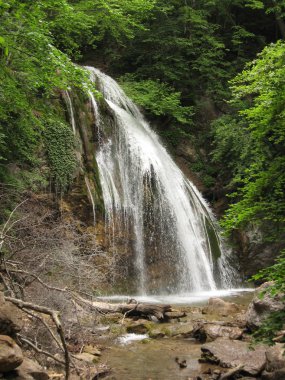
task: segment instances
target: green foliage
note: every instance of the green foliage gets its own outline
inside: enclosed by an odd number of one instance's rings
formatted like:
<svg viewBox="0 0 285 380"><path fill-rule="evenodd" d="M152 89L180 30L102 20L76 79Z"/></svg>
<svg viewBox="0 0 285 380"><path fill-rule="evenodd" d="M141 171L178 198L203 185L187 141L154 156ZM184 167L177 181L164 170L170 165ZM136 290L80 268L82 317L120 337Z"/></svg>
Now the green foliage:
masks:
<svg viewBox="0 0 285 380"><path fill-rule="evenodd" d="M41 136L45 128L45 121L54 111L55 107L53 99L58 97L59 90L65 90L70 86L74 86L85 91L93 89L86 72L72 63L68 56L56 48L49 23L52 16L49 12L48 6L54 3L55 7L59 6L64 7L64 1L45 2L19 1L11 0L0 4L0 35L5 36L1 39L2 51L0 46L0 147L1 181L12 181L7 169L12 164L24 170L37 166L38 156L38 150L42 140Z"/></svg>
<svg viewBox="0 0 285 380"><path fill-rule="evenodd" d="M233 202L226 214L223 225L228 231L253 222L262 226L271 225L270 232L275 229L274 239L280 239L285 230L285 175L284 171L285 159L285 115L284 111L285 105L285 43L280 41L265 48L259 57L231 82L233 95L231 103L237 113L232 117L228 116L216 122L215 136L216 140L214 155L215 161L227 160L227 166L231 171L233 176L232 183L232 196Z"/></svg>
<svg viewBox="0 0 285 380"><path fill-rule="evenodd" d="M169 2L159 0L156 5L153 12L153 16L146 25L147 30L139 33L128 50L124 52L124 59L128 64L130 71L135 70L137 79L149 79L166 83L171 87L189 97L194 94L194 89L199 91L199 85L203 80L203 90L213 93L223 92L222 86L216 79L228 76L223 63L224 45L220 38L216 36L217 26L207 20L207 12L203 9L197 9L173 0Z"/></svg>
<svg viewBox="0 0 285 380"><path fill-rule="evenodd" d="M272 266L268 268L262 270L252 278L255 280L272 281L273 281L273 283L268 289L267 287L267 292L273 297L279 294L283 294L285 298L285 281L284 283L285 275L285 250L283 250L280 255L276 260L275 264Z"/></svg>
<svg viewBox="0 0 285 380"><path fill-rule="evenodd" d="M39 158L39 152L47 126L46 120L57 119L58 137L63 138L62 145L67 144L62 133L62 115L64 111L58 104L60 92L72 87L85 93L91 91L96 92L87 72L79 66L73 63L70 58L79 59L86 48L92 46L100 41L108 35L118 42L133 36L134 30L142 27L141 23L148 15L153 6L153 0L99 0L95 1L83 0L75 1L57 0L34 1L30 0L7 0L0 2L0 162L0 181L12 181L10 167L15 166L24 170L36 170ZM60 178L61 170L53 168L53 176L62 189L67 185L67 173L63 175L62 184ZM49 150L50 162L55 166L55 158ZM71 162L67 159L67 172L71 171ZM53 127L55 134L57 128Z"/></svg>
<svg viewBox="0 0 285 380"><path fill-rule="evenodd" d="M120 42L126 38L133 38L137 29L144 29L142 22L148 18L156 0L83 0L78 2L74 7L76 9L84 10L85 15L90 15L94 27L93 31L95 35L95 40L101 40L108 35L109 35L118 42Z"/></svg>
<svg viewBox="0 0 285 380"><path fill-rule="evenodd" d="M272 13L280 15L284 14L285 8L285 1L283 0L276 0L272 1L266 0L247 0L245 3L246 6L251 8L254 9L265 9L267 13Z"/></svg>
<svg viewBox="0 0 285 380"><path fill-rule="evenodd" d="M60 192L64 191L71 182L73 178L77 164L75 152L74 137L72 132L69 126L57 120L49 119L46 123L46 128L44 134L47 153L51 171L51 176L54 183L56 191Z"/></svg>
<svg viewBox="0 0 285 380"><path fill-rule="evenodd" d="M262 324L258 330L253 334L255 341L260 342L262 342L269 345L273 345L275 344L273 340L276 336L276 332L281 331L284 325L285 311L284 310L280 311L272 312L268 317ZM285 339L284 339L279 342L281 343L285 343Z"/></svg>
<svg viewBox="0 0 285 380"><path fill-rule="evenodd" d="M223 116L212 123L212 131L214 142L213 141L212 161L214 164L219 165L219 171L225 176L229 177L234 177L240 173L249 161L251 159L252 151L252 136L245 130L243 120L237 115L232 115L228 114Z"/></svg>
<svg viewBox="0 0 285 380"><path fill-rule="evenodd" d="M127 94L138 104L142 106L145 109L151 112L151 114L158 116L164 115L183 124L190 124L193 113L193 107L183 107L181 104L181 93L176 91L171 87L158 81L150 80L145 80L137 81L129 75L122 78L122 85Z"/></svg>
<svg viewBox="0 0 285 380"><path fill-rule="evenodd" d="M177 147L180 142L184 139L191 140L191 134L183 129L179 126L174 124L170 128L166 129L159 130L159 135L163 137L165 141L169 144L170 147Z"/></svg>

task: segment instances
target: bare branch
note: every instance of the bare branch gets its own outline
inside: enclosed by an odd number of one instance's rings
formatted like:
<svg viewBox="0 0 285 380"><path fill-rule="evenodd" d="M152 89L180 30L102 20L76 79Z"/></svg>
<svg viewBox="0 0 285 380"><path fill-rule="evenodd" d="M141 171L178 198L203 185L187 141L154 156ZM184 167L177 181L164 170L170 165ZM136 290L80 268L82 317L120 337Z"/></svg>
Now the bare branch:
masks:
<svg viewBox="0 0 285 380"><path fill-rule="evenodd" d="M51 290L53 290L61 292L66 292L68 291L67 288L60 288L51 286L45 283L36 275L30 272L22 270L9 269L10 272L14 273L25 274L25 275L33 277L36 280L42 285L47 288Z"/></svg>
<svg viewBox="0 0 285 380"><path fill-rule="evenodd" d="M30 309L50 316L56 325L57 331L60 337L64 351L65 361L65 380L69 380L70 368L70 361L69 354L65 339L64 334L62 327L62 325L59 318L59 312L48 308L43 306L41 306L10 297L4 297L6 301L7 301L11 302L17 306L22 309Z"/></svg>
<svg viewBox="0 0 285 380"><path fill-rule="evenodd" d="M1 232L0 237L5 236L5 230L9 223L13 215L18 208L25 203L28 199L26 199L20 203L14 208L10 214L8 219L4 225ZM9 229L16 223L13 223L12 226L9 227L7 231L8 233ZM0 248L0 250L2 246L1 244Z"/></svg>
<svg viewBox="0 0 285 380"><path fill-rule="evenodd" d="M57 345L60 349L60 350L64 351L64 350L61 344L50 327L48 325L40 316L33 313L23 308L22 310L33 318L37 319L38 320L43 324L57 344Z"/></svg>
<svg viewBox="0 0 285 380"><path fill-rule="evenodd" d="M5 278L3 274L1 273L0 272L0 277L5 287L11 294L12 295L14 295L13 291L8 283Z"/></svg>
<svg viewBox="0 0 285 380"><path fill-rule="evenodd" d="M55 356L50 353L50 352L40 349L37 345L26 338L20 334L17 334L17 336L21 342L23 342L27 344L31 347L38 353L43 354L51 358L55 361L63 365L65 365L65 362L59 359Z"/></svg>

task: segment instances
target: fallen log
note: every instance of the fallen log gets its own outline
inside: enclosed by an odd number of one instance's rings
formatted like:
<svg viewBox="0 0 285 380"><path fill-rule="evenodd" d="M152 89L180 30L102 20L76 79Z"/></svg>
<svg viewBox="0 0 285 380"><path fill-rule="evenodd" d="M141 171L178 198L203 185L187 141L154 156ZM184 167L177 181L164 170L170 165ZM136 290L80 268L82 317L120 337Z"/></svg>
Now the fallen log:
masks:
<svg viewBox="0 0 285 380"><path fill-rule="evenodd" d="M102 312L109 313L114 313L118 312L123 314L127 316L135 316L146 317L153 316L157 318L157 319L161 321L167 318L165 313L172 311L171 305L163 305L151 304L139 303L133 304L135 303L125 304L102 304L101 302L97 303L98 302L93 302L93 307Z"/></svg>
<svg viewBox="0 0 285 380"><path fill-rule="evenodd" d="M166 319L169 319L170 315L166 313L173 312L171 305L158 304L140 303L139 302L135 303L135 300L131 300L131 303L115 304L105 302L91 301L85 299L77 295L73 294L73 295L78 301L82 302L87 305L99 312L104 314L115 313L121 313L127 316L132 316L149 317L153 316L162 321Z"/></svg>

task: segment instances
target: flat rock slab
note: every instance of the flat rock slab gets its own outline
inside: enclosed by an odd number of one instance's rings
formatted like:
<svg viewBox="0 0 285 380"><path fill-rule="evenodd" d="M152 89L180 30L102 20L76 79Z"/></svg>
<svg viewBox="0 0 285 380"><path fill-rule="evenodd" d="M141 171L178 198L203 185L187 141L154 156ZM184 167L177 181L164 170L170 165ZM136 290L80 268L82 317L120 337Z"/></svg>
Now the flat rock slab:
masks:
<svg viewBox="0 0 285 380"><path fill-rule="evenodd" d="M246 375L255 376L262 372L265 367L266 362L266 358L265 354L266 348L263 346L259 346L254 350L249 349L248 343L242 341L225 339L226 338L218 338L213 342L207 343L202 346L202 359L209 362L213 363L218 364L223 367L232 368L237 366L241 364L244 366L241 372Z"/></svg>

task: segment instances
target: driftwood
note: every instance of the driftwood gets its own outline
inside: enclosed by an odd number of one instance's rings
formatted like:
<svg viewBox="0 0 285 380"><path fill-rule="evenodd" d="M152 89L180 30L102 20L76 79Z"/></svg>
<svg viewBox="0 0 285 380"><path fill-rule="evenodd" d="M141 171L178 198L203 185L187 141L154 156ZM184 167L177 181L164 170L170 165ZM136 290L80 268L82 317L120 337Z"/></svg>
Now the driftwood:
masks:
<svg viewBox="0 0 285 380"><path fill-rule="evenodd" d="M114 313L121 313L127 316L132 316L149 317L153 316L162 321L171 318L171 313L173 310L170 305L158 304L139 303L135 303L135 300L131 300L131 303L115 304L103 302L93 302L85 299L77 295L73 294L74 297L79 301L89 306L93 309L101 313L107 314Z"/></svg>

